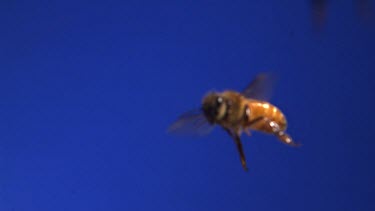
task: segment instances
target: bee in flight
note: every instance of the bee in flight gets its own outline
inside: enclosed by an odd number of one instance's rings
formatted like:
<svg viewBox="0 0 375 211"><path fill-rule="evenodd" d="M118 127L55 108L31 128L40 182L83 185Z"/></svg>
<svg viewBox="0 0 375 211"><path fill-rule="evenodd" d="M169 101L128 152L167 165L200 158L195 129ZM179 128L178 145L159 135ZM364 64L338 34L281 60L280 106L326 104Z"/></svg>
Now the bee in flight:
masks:
<svg viewBox="0 0 375 211"><path fill-rule="evenodd" d="M231 136L235 143L240 156L242 167L247 171L245 156L240 137L243 132L250 136L252 131L257 131L276 136L282 143L291 146L298 146L286 132L287 125L287 121L285 116L280 109L268 102L274 80L274 76L267 74L260 74L241 92L228 90L221 92L210 92L202 100L201 108L186 113L180 116L169 128L169 132L174 133L183 133L203 135L208 133L215 125L219 125Z"/></svg>

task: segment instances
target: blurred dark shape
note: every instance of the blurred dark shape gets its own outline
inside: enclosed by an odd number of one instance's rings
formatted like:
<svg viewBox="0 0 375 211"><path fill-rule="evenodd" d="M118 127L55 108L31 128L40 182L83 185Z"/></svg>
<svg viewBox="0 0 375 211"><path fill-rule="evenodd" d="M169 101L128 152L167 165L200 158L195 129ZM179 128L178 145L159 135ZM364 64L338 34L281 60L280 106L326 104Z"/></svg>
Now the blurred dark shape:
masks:
<svg viewBox="0 0 375 211"><path fill-rule="evenodd" d="M370 0L356 0L356 6L357 12L361 19L366 21L370 19L372 15L372 6Z"/></svg>
<svg viewBox="0 0 375 211"><path fill-rule="evenodd" d="M326 22L327 16L327 0L311 0L312 13L312 17L313 27L318 30L322 30ZM354 0L354 5L356 8L358 16L363 20L369 20L371 17L373 12L372 9L371 0Z"/></svg>
<svg viewBox="0 0 375 211"><path fill-rule="evenodd" d="M325 0L311 0L312 12L313 24L315 29L321 30L323 27L326 21L327 11L327 1Z"/></svg>

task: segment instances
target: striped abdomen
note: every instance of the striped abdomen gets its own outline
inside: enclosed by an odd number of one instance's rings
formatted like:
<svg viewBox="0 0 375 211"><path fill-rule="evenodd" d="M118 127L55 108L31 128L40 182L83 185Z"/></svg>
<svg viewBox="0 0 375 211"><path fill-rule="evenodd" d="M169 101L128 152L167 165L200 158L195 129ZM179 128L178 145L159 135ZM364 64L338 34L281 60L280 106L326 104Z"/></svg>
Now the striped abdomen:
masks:
<svg viewBox="0 0 375 211"><path fill-rule="evenodd" d="M275 106L267 102L255 100L247 99L245 107L245 120L244 124L245 128L250 128L248 129L256 130L267 133L273 133L272 129L269 125L270 121L273 121L279 125L281 131L285 131L287 126L287 122L285 117L283 113ZM247 110L246 112L246 108L250 108Z"/></svg>

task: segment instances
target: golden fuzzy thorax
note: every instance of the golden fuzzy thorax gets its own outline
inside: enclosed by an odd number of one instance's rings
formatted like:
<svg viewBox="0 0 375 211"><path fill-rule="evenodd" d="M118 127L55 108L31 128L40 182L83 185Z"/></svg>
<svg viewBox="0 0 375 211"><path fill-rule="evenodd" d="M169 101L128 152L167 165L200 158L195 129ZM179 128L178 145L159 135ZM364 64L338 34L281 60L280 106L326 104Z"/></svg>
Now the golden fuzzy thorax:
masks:
<svg viewBox="0 0 375 211"><path fill-rule="evenodd" d="M244 107L244 97L240 94L236 92L232 91L225 91L220 93L210 93L206 95L203 99L202 104L203 110L205 110L206 117L211 123L215 123L220 125L226 128L237 128L241 125ZM218 102L220 100L223 102Z"/></svg>
<svg viewBox="0 0 375 211"><path fill-rule="evenodd" d="M244 97L240 94L236 92L232 91L225 91L219 94L226 100L226 101L229 105L227 117L224 121L221 122L222 126L226 127L227 128L239 128L242 123L244 106Z"/></svg>

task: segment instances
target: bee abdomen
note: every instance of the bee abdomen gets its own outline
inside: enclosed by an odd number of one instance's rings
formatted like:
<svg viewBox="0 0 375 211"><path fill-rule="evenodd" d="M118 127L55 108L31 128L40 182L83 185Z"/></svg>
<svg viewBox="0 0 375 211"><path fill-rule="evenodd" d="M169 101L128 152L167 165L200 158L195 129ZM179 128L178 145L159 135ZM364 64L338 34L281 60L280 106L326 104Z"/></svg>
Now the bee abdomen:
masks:
<svg viewBox="0 0 375 211"><path fill-rule="evenodd" d="M281 132L282 131L286 130L287 124L287 123L286 119L284 115L277 107L272 105L272 104L265 102L249 102L246 106L248 107L247 110L245 106L245 126L247 126L251 128L252 129L257 130L268 133L274 132L270 129L269 124L270 121L277 123L280 128Z"/></svg>

